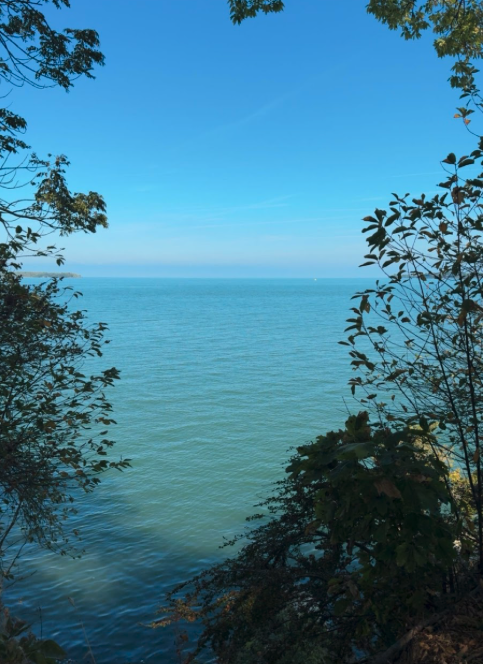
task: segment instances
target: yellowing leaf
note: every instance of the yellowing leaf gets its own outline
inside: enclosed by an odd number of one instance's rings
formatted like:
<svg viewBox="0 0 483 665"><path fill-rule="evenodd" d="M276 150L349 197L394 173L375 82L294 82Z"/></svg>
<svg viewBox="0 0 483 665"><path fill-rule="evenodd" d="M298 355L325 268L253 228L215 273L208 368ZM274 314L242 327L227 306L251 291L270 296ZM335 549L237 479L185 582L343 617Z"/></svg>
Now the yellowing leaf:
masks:
<svg viewBox="0 0 483 665"><path fill-rule="evenodd" d="M391 498L395 498L402 499L402 496L400 492L393 482L388 479L384 478L385 479L373 482L379 494L385 494Z"/></svg>
<svg viewBox="0 0 483 665"><path fill-rule="evenodd" d="M348 580L347 585L350 592L353 598L358 598L359 596L359 592L357 587L353 580Z"/></svg>
<svg viewBox="0 0 483 665"><path fill-rule="evenodd" d="M424 483L428 481L430 482L432 480L426 476L422 474L415 474L410 477L415 481L419 483Z"/></svg>

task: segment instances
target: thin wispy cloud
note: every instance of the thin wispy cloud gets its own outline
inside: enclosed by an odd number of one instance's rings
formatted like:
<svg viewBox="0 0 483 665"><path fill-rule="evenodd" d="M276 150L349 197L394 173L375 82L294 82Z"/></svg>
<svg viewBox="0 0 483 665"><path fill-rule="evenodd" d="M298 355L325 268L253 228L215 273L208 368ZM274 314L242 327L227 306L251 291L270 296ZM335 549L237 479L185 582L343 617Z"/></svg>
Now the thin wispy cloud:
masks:
<svg viewBox="0 0 483 665"><path fill-rule="evenodd" d="M264 104L254 111L234 121L222 124L209 130L202 135L203 136L213 135L239 128L267 115L276 108L281 106L284 102L298 94L302 88L298 88L289 92L279 96Z"/></svg>
<svg viewBox="0 0 483 665"><path fill-rule="evenodd" d="M297 96L302 92L312 87L314 83L323 81L324 76L341 68L339 64L314 77L309 78L293 89L283 94L276 97L245 116L231 122L219 125L206 133L213 134L241 127L250 123L260 118L267 116L270 112L284 104L288 100Z"/></svg>
<svg viewBox="0 0 483 665"><path fill-rule="evenodd" d="M270 114L271 112L280 107L287 101L297 96L304 91L311 88L317 82L321 83L326 75L342 68L342 65L336 65L327 69L316 76L310 77L291 90L282 94L263 104L254 110L243 116L228 122L220 124L204 131L189 140L175 146L171 147L171 150L180 151L184 148L191 147L201 140L211 137L215 137L236 130Z"/></svg>

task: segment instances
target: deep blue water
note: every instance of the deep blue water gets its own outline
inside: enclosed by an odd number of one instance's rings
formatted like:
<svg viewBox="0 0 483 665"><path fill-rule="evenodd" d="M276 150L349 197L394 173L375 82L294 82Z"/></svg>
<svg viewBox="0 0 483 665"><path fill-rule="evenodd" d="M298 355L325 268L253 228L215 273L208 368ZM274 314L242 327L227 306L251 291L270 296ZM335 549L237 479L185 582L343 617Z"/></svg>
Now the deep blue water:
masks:
<svg viewBox="0 0 483 665"><path fill-rule="evenodd" d="M103 358L104 366L120 368L122 379L110 395L118 425L110 431L117 442L114 454L132 458L132 470L108 475L96 491L82 500L76 526L82 530L85 555L76 561L50 553L32 552L23 558L22 573L37 572L16 583L6 596L15 613L31 621L33 631L58 640L74 662L91 662L87 653L86 635L97 663L178 663L172 629L151 630L143 625L152 620L166 590L229 553L218 549L223 539L241 531L256 502L270 491L270 484L282 476L290 447L306 442L328 429L341 426L347 415L346 405L356 411L347 386L350 371L347 347L339 346L353 293L370 285L371 280L305 280L86 279L69 281L85 295L76 305L87 310L90 320L108 322L110 343Z"/></svg>

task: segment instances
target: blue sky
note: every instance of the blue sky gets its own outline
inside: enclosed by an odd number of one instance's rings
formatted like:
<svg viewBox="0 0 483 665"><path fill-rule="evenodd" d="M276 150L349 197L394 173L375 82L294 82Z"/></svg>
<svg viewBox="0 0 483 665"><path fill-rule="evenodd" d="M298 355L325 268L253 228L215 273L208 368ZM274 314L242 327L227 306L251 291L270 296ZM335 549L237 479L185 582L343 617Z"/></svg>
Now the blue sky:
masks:
<svg viewBox="0 0 483 665"><path fill-rule="evenodd" d="M66 268L92 276L247 277L316 277L371 276L367 269L358 269L365 252L361 218L389 202L391 192L432 193L442 178L439 162L451 150L461 155L476 146L454 115L459 96L447 84L451 61L437 59L430 38L408 43L366 14L364 0L287 0L284 13L248 20L240 26L232 26L225 0L72 0L72 8L51 14L56 27L93 27L99 32L107 66L96 71L96 81L79 80L69 94L59 90L15 89L8 98L12 109L28 118L28 141L38 153L66 153L71 161L69 184L75 191L96 190L107 200L110 228L93 236L76 235L61 242L66 249Z"/></svg>

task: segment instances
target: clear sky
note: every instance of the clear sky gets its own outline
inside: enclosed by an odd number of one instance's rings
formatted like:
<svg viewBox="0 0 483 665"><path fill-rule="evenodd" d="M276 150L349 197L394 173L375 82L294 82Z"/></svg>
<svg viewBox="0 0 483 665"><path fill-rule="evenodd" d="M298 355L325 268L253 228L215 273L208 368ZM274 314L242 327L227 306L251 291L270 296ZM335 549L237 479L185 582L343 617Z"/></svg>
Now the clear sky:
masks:
<svg viewBox="0 0 483 665"><path fill-rule="evenodd" d="M52 13L55 27L89 27L98 30L107 66L96 70L96 80L80 80L68 94L60 90L15 89L8 98L12 109L28 118L28 141L38 153L66 153L71 161L69 184L76 191L96 190L107 200L110 228L93 236L76 235L61 243L66 247L67 267L86 276L285 277L371 276L367 269L358 269L365 252L361 218L389 202L391 192L434 193L442 174L439 162L450 150L462 155L477 146L453 115L459 96L447 84L451 61L438 59L429 39L408 43L366 13L364 0L287 0L284 13L247 20L240 26L231 25L226 0L72 0L72 9ZM45 268L30 262L25 268Z"/></svg>

